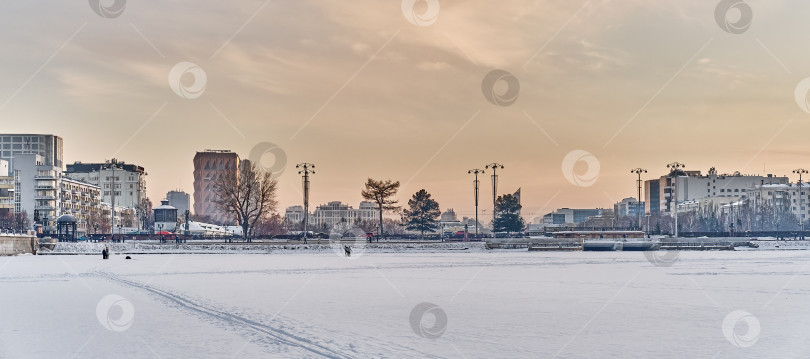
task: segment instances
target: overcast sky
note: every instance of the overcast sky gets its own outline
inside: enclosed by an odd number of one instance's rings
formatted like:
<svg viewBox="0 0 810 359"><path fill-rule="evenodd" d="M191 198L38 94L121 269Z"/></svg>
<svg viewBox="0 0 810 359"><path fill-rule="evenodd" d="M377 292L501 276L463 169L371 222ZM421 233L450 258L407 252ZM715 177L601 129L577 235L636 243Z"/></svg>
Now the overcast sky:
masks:
<svg viewBox="0 0 810 359"><path fill-rule="evenodd" d="M366 177L401 180L401 203L423 187L438 200L442 209L454 208L459 215L473 215L472 178L466 171L495 161L503 164L499 192L512 192L521 186L527 220L559 207L606 207L635 193L635 166L648 169L647 179L665 174L667 162L680 161L693 170L728 172L788 174L797 167L810 167L810 116L796 100L797 85L810 74L810 2L753 0L731 6L725 20L716 18L718 0L467 1L426 1L372 0L342 1L129 1L77 1L6 1L0 4L0 80L0 128L2 132L51 133L64 137L66 161L101 161L113 157L147 168L149 197L156 203L171 189L192 190L192 157L202 149L231 149L247 159L254 148L280 147L287 167L279 176L281 210L300 203L301 180L294 166L298 162L315 162L311 199L313 207L336 199L356 206ZM490 178L483 177L481 209L491 213ZM271 151L260 159L265 167L280 167Z"/></svg>

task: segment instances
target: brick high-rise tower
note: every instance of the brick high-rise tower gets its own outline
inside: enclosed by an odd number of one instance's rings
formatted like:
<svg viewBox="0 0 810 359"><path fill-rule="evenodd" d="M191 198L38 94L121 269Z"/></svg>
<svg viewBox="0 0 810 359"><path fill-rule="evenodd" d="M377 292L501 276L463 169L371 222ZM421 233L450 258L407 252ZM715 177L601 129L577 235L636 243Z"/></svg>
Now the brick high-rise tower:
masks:
<svg viewBox="0 0 810 359"><path fill-rule="evenodd" d="M240 158L236 153L226 150L207 150L202 152L197 152L193 160L194 166L194 190L193 194L194 202L194 214L200 216L210 216L211 219L218 224L227 224L231 225L235 224L235 220L232 215L224 212L218 209L215 203L217 196L214 190L214 182L221 176L229 172L239 172Z"/></svg>

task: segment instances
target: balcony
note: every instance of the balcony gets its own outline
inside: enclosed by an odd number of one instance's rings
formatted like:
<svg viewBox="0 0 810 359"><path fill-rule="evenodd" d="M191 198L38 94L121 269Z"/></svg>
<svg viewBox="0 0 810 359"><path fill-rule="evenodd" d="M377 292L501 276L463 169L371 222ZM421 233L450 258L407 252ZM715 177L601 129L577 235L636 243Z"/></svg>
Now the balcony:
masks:
<svg viewBox="0 0 810 359"><path fill-rule="evenodd" d="M51 195L36 195L35 198L37 200L54 200L56 199L55 196Z"/></svg>

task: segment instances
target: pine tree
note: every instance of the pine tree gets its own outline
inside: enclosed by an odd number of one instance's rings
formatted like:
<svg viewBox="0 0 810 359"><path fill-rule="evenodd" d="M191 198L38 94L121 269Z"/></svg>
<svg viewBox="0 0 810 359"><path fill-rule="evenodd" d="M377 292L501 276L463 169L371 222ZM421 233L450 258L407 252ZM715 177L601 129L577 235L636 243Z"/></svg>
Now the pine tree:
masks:
<svg viewBox="0 0 810 359"><path fill-rule="evenodd" d="M426 231L434 232L438 227L438 219L441 214L438 203L432 199L430 194L423 189L415 193L408 203L409 208L404 210L404 221L407 229L420 231L423 240Z"/></svg>
<svg viewBox="0 0 810 359"><path fill-rule="evenodd" d="M522 207L519 202L518 198L510 194L506 194L498 197L495 204L496 216L494 224L494 228L496 232L521 232L526 225L520 213Z"/></svg>

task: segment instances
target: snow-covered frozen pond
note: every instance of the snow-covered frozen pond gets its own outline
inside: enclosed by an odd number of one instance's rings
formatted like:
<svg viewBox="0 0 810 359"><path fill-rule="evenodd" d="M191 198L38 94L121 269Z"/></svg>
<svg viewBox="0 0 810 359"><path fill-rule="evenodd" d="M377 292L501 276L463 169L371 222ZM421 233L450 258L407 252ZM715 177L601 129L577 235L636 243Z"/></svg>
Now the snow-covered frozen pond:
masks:
<svg viewBox="0 0 810 359"><path fill-rule="evenodd" d="M0 257L0 358L373 358L386 357L409 358L554 358L656 358L806 358L810 352L810 251L681 252L671 265L656 266L640 252L530 252L497 251L480 253L445 252L381 254L367 253L347 259L330 253L198 255L137 255L130 261L117 254L105 262L98 256L34 256Z"/></svg>

